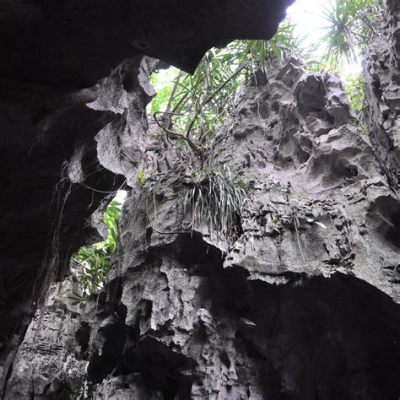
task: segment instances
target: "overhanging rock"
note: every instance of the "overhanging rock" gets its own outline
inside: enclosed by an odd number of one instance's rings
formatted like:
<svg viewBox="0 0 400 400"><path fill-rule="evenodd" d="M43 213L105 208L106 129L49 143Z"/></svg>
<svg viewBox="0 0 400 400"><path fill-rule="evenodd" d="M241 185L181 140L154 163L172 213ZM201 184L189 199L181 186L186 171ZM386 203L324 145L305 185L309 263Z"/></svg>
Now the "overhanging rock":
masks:
<svg viewBox="0 0 400 400"><path fill-rule="evenodd" d="M127 58L140 54L147 54L192 72L203 55L210 47L226 44L234 39L269 39L275 32L287 6L294 0L248 0L244 1L218 0L118 0L114 1L102 0L62 0L55 3L49 0L41 1L22 1L5 0L0 6L0 23L2 63L0 67L0 75L15 79L64 86L86 87L95 84L98 79L108 75L111 69Z"/></svg>

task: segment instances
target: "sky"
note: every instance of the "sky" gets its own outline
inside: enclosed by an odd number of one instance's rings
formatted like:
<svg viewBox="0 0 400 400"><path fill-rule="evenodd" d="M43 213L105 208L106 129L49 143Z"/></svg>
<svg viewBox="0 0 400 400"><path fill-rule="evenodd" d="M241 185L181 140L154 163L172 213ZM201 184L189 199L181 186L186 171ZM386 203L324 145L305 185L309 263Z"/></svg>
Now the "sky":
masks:
<svg viewBox="0 0 400 400"><path fill-rule="evenodd" d="M296 27L296 33L298 37L302 38L307 46L311 46L319 43L324 35L324 28L327 24L323 17L323 12L328 2L327 0L298 0L288 9L287 14Z"/></svg>
<svg viewBox="0 0 400 400"><path fill-rule="evenodd" d="M323 16L325 7L329 6L330 0L297 0L288 10L287 15L296 27L295 32L305 47L311 48L321 42L324 36L325 32L324 28L328 25ZM341 74L344 77L351 75L359 74L361 71L361 60L360 62L345 65ZM320 53L316 53L317 59Z"/></svg>

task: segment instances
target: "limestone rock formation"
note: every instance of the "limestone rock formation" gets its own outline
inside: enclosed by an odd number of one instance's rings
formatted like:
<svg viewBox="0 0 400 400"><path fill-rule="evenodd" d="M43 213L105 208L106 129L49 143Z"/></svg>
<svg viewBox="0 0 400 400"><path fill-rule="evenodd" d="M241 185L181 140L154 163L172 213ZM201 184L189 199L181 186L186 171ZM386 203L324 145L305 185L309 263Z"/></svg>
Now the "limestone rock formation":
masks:
<svg viewBox="0 0 400 400"><path fill-rule="evenodd" d="M212 157L212 165L228 164L231 170L252 183L241 223L241 233L232 246L200 226L191 233L184 233L185 217L181 209L185 187L168 185L149 202L145 188L134 189L127 201L121 227L121 244L118 268L114 269L114 285L121 285L113 302L124 310L123 315L115 307L105 317L110 335L100 335L102 342L111 343L118 330L120 355L109 365L108 345L98 348L99 335L94 340L88 368L90 379L99 383L97 398L127 398L138 390L149 390L142 398L242 399L246 398L329 399L396 399L400 392L398 378L400 350L399 305L398 270L400 253L397 239L399 198L390 189L364 133L356 124L337 78L328 74L306 74L298 60L291 58L275 77L262 84L245 85L239 94L235 112L217 137Z"/></svg>
<svg viewBox="0 0 400 400"><path fill-rule="evenodd" d="M122 218L120 246L107 289L62 331L76 331L76 349L59 363L57 375L43 375L50 360L40 359L31 380L39 390L33 392L38 399L46 386L49 396L53 387L76 395L86 393L97 399L266 399L270 398L303 399L397 399L400 392L399 374L400 340L399 274L400 248L397 238L399 198L391 190L363 130L357 126L338 79L330 74L307 74L297 58L290 58L274 77L262 82L251 82L241 88L234 113L216 138L211 160L215 168L224 163L239 176L250 181L239 234L233 243L199 225L191 233L182 231L187 221L183 211L184 185L152 187L136 186L128 197ZM26 370L25 348L34 348L29 331L16 357L5 398L13 399L22 383L21 372ZM87 374L82 372L80 388L62 373L72 362L77 371L83 360L87 363ZM141 166L151 180L152 160L159 155L152 149L143 152ZM100 150L103 140L108 141L108 127L97 136ZM123 151L127 132L120 130L119 153ZM166 163L159 166L166 180L170 173ZM174 147L166 151L174 164ZM136 131L136 142L143 140L140 131Z"/></svg>
<svg viewBox="0 0 400 400"><path fill-rule="evenodd" d="M0 223L0 232L4 239L1 244L0 275L1 288L0 295L0 358L1 382L6 381L13 356L35 311L35 301L39 301L53 280L63 280L67 271L67 260L81 244L98 239L98 232L90 226L89 220L94 211L99 207L103 198L126 182L123 176L114 174L103 167L97 157L96 134L108 123L117 124L124 119L121 110L101 108L104 96L112 103L112 94L107 91L107 79L96 87L79 91L62 99L58 96L53 97L46 91L41 93L27 92L24 105L20 103L21 92L16 89L14 99L9 97L4 107L4 150L2 154L2 192L1 201L5 216ZM152 93L147 93L138 80L138 71L146 69L147 61L141 57L122 64L113 74L115 88L119 88L131 102L131 107L146 104ZM132 82L131 88L123 89L123 79Z"/></svg>
<svg viewBox="0 0 400 400"><path fill-rule="evenodd" d="M369 44L364 63L364 75L366 79L368 114L371 141L377 156L394 186L398 185L400 175L399 156L399 115L400 105L399 78L400 47L399 4L394 0L387 0L385 13L380 17L380 24L376 27L380 34Z"/></svg>
<svg viewBox="0 0 400 400"><path fill-rule="evenodd" d="M54 247L63 251L59 257L68 259L68 242L73 249L93 232L80 233L82 217L89 217L104 197L86 187L96 187L100 192L113 190L124 183L130 188L120 223L120 238L109 281L104 290L79 309L68 299L76 283L73 277L51 285L50 294L41 310L25 309L26 301L13 310L20 327L32 320L21 344L11 324L0 329L15 335L3 343L3 399L62 399L164 400L183 399L398 400L400 393L400 200L396 191L396 107L394 99L397 85L395 66L397 3L393 0L386 5L392 18L386 32L390 49L371 45L365 64L368 88L373 88L377 78L385 80L385 96L368 93L371 131L370 140L353 115L338 77L328 73L308 74L298 58L290 57L266 76L257 74L240 88L231 117L218 129L208 160L208 169L227 168L246 190L247 199L231 233L216 231L212 225L192 221L184 201L192 178L189 160L173 141L162 140L164 134L143 111L153 92L147 81L157 61L139 57L124 63L98 84L95 92L79 91L77 97L85 99L79 110L101 119L82 145L91 148L90 158L80 145L85 126L81 126L65 163L65 181L76 183L63 191L59 210L70 230L56 230ZM138 183L135 177L139 168L146 174L147 184ZM390 111L385 126L381 110L388 106ZM98 171L102 179L87 180ZM67 206L65 194L76 198ZM391 56L379 62L385 51ZM11 274L7 286L15 279Z"/></svg>
<svg viewBox="0 0 400 400"><path fill-rule="evenodd" d="M0 394L9 376L14 357L37 306L34 300L40 299L53 280L63 280L67 272L69 257L81 244L96 240L97 236L89 221L105 197L126 184L122 171L140 162L128 149L125 158L126 165L117 171L99 158L95 136L110 123L113 130L145 130L147 122L143 116L145 106L154 93L143 80L157 64L142 55L154 56L191 71L207 49L215 45L222 45L235 38L270 38L275 31L291 0L213 1L184 0L130 1L53 1L4 1L0 3L0 22L2 62L0 68L0 130L1 142L0 177L2 218L0 225Z"/></svg>
<svg viewBox="0 0 400 400"><path fill-rule="evenodd" d="M19 348L18 353L14 361L14 366L12 374L7 383L7 391L4 398L27 399L33 396L37 398L78 398L83 388L82 378L85 374L86 366L86 361L79 356L85 352L84 344L87 333L86 325L80 323L80 310L72 305L69 297L73 291L73 285L71 281L66 281L62 283L54 284L51 288L46 304L34 317L25 335L24 341Z"/></svg>

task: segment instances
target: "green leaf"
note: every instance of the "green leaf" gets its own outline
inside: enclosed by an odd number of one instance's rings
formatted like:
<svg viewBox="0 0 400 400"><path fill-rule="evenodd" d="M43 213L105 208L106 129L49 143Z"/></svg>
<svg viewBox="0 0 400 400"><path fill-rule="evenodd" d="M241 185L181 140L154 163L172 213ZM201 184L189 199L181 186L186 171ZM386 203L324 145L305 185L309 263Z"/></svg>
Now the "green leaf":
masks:
<svg viewBox="0 0 400 400"><path fill-rule="evenodd" d="M88 296L98 291L106 282L110 269L110 263L111 255L115 252L118 235L117 221L121 211L121 204L113 200L106 208L103 215L103 221L107 228L107 236L104 241L88 246L83 246L77 251L73 257L79 264L79 268L77 272L79 282L83 290L82 294L75 292L71 298L75 304L81 304L85 302Z"/></svg>

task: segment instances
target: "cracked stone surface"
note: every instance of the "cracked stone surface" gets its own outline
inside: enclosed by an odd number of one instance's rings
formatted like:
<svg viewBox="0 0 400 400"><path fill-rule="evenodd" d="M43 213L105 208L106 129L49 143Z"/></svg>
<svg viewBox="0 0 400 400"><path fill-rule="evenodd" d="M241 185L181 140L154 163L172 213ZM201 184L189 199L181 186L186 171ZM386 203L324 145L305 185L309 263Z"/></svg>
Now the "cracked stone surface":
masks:
<svg viewBox="0 0 400 400"><path fill-rule="evenodd" d="M78 398L82 387L82 377L85 373L87 362L80 357L84 350L80 344L80 339L85 333L80 322L80 310L71 304L69 297L74 289L74 284L70 281L65 281L52 286L45 306L36 313L25 335L24 341L19 348L14 363L13 372L8 382L4 398L32 399L32 394L37 398Z"/></svg>
<svg viewBox="0 0 400 400"><path fill-rule="evenodd" d="M106 169L97 158L97 144L95 137L100 130L109 123L116 124L124 119L121 109L114 108L106 109L105 103L112 103L112 92L108 92L108 82L114 79L114 86L120 89L125 102L130 104L131 108L145 107L151 95L140 84L139 71L147 69L154 61L140 57L123 64L114 71L111 77L99 83L98 87L78 92L65 99L58 97L51 99L42 94L32 106L33 97L25 100L32 108L21 109L21 105L16 106L20 92L15 92L15 104L9 102L4 115L9 117L9 126L16 125L4 135L5 141L1 160L2 182L4 189L0 200L6 217L0 221L0 233L4 239L1 244L0 273L0 388L4 385L11 367L13 356L35 311L35 302L41 294L41 286L48 287L53 280L63 280L68 269L68 260L72 253L84 243L98 240L99 235L90 222L91 216L101 205L104 197L124 184L125 178ZM38 116L41 110L50 100L53 108ZM123 88L123 79L132 82L130 87ZM138 117L135 122L140 125L143 121Z"/></svg>

